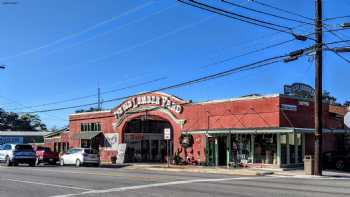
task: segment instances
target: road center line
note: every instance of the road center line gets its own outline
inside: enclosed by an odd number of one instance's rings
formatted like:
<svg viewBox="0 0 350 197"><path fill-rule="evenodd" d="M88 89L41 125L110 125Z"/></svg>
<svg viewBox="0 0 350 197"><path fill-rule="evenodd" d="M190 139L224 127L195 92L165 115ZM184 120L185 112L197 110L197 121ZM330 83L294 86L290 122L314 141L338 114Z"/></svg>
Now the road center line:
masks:
<svg viewBox="0 0 350 197"><path fill-rule="evenodd" d="M15 179L7 179L7 181L16 182L31 184L47 186L54 187L63 188L67 188L77 190L93 191L91 190L93 189L89 189L80 187L71 186L61 185L45 183L37 182L28 181Z"/></svg>
<svg viewBox="0 0 350 197"><path fill-rule="evenodd" d="M269 178L274 178L272 177L234 177L236 178L231 178L211 179L198 179L182 181L177 181L161 183L148 184L124 187L114 188L102 190L94 190L86 191L81 193L52 196L53 197L66 197L79 196L91 194L98 194L116 192L131 190L143 189L147 188L160 187L165 186L176 185L192 183L211 182L216 182L234 180L248 180L252 179Z"/></svg>

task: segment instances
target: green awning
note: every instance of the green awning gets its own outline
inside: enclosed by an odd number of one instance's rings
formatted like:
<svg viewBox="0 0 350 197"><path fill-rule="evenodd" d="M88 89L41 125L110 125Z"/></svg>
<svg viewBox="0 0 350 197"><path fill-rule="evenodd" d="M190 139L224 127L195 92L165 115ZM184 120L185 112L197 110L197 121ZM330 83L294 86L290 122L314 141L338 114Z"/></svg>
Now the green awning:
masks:
<svg viewBox="0 0 350 197"><path fill-rule="evenodd" d="M81 132L77 134L74 135L74 138L77 139L87 139L87 140L91 139L95 137L101 133L101 131L84 131L86 132Z"/></svg>

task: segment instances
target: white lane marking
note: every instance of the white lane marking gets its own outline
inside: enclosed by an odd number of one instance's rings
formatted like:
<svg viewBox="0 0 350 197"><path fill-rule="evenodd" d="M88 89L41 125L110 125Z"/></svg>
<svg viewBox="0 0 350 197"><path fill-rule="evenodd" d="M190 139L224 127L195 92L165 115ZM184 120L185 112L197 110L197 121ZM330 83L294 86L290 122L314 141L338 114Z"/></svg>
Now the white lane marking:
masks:
<svg viewBox="0 0 350 197"><path fill-rule="evenodd" d="M98 194L116 192L131 190L143 189L147 188L160 187L165 186L176 185L192 183L211 182L216 182L234 180L245 180L267 178L275 178L273 177L234 177L236 178L231 178L211 179L198 179L182 181L177 181L161 183L148 184L124 187L114 188L102 190L92 190L80 193L51 196L52 197L66 197L79 196L91 194Z"/></svg>
<svg viewBox="0 0 350 197"><path fill-rule="evenodd" d="M66 188L70 189L79 190L92 191L92 189L90 189L79 187L63 185L51 184L47 183L35 182L22 180L14 179L6 179L9 181L13 182L17 182L31 184L47 186L54 187L62 188Z"/></svg>

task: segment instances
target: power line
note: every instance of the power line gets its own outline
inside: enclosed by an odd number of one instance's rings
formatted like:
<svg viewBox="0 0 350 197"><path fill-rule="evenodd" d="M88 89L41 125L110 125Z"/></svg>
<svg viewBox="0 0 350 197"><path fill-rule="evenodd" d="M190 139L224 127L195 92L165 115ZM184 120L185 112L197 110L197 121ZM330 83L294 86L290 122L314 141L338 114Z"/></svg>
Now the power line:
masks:
<svg viewBox="0 0 350 197"><path fill-rule="evenodd" d="M262 60L249 64L237 67L224 71L216 73L195 79L175 84L176 85L171 85L163 87L149 91L134 95L129 96L125 96L111 99L102 101L102 103L106 103L111 102L123 100L128 98L132 96L142 95L166 90L178 88L191 85L194 84L204 82L210 80L227 76L236 73L240 72L254 69L262 67L279 62L280 62L282 58L289 56L289 54L285 55L282 55L269 58ZM24 113L39 113L55 111L70 109L78 108L95 105L98 103L97 102L79 105L65 107L49 109L26 112Z"/></svg>
<svg viewBox="0 0 350 197"><path fill-rule="evenodd" d="M350 18L350 15L346 15L344 16L340 16L328 18L327 18L322 21L336 20L337 19Z"/></svg>
<svg viewBox="0 0 350 197"><path fill-rule="evenodd" d="M127 23L125 23L112 29L96 34L95 35L91 37L66 47L59 48L55 50L50 51L45 55L47 56L59 51L72 48L83 44L87 42L91 41L102 36L104 36L118 30L120 30L130 25L144 21L153 16L157 15L170 9L178 5L174 4L171 4L173 5L164 8L155 12L153 12L150 14L142 17L135 20L133 20Z"/></svg>
<svg viewBox="0 0 350 197"><path fill-rule="evenodd" d="M54 119L62 122L62 121L66 122L67 120L60 117L53 115L47 114L45 115ZM2 96L0 96L2 98L6 100L12 102L10 103L14 103L21 106L26 106L21 103L12 99ZM7 108L6 111L8 111ZM17 113L20 114L22 113Z"/></svg>
<svg viewBox="0 0 350 197"><path fill-rule="evenodd" d="M237 20L251 24L262 27L272 30L282 32L293 35L294 34L290 31L291 29L292 28L279 25L264 21L245 16L238 14L222 9L218 8L202 3L192 0L189 2L182 0L178 0L179 2L195 7L214 13L231 18ZM288 29L289 31L277 28L278 27L282 27L280 28ZM271 27L271 26L275 26L276 27Z"/></svg>
<svg viewBox="0 0 350 197"><path fill-rule="evenodd" d="M174 34L178 33L187 29L193 27L202 23L212 18L212 16L210 16L202 19L193 23L182 26L170 31L152 38L144 41L127 47L122 49L118 50L115 51L110 54L102 56L97 58L91 59L85 62L86 63L96 63L96 62L110 58L116 55L119 55L128 51L130 51L136 48L141 47L153 42L167 37ZM77 64L73 64L71 67L76 65L80 65L81 63Z"/></svg>
<svg viewBox="0 0 350 197"><path fill-rule="evenodd" d="M256 0L252 0L252 2L254 2L260 5L270 8L280 11L297 16L313 21L313 19L291 11L274 6L273 6L269 4L260 2ZM324 44L326 48L327 48L333 52L336 55L340 58L347 62L348 63L350 63L350 60L349 60L342 55L337 52L330 49L327 45L328 44ZM338 29L329 29L326 31L321 31L324 32L329 32L337 37L339 36L335 34L335 30L336 31L346 30L344 28L340 28ZM338 16L340 17L335 17L322 20L324 21L337 19L350 17L350 16Z"/></svg>
<svg viewBox="0 0 350 197"><path fill-rule="evenodd" d="M68 99L57 101L41 104L37 105L27 106L17 108L9 109L10 110L29 109L34 108L47 106L60 104L70 102L84 99L98 96L98 94L93 94L89 95ZM102 95L114 92L116 92L124 90L142 86L153 83L158 82L162 80L166 79L166 77L162 77L158 78L147 81L134 84L133 84L119 88L101 92L100 94Z"/></svg>
<svg viewBox="0 0 350 197"><path fill-rule="evenodd" d="M265 7L269 7L268 8L277 10L283 12L293 15L309 20L313 21L313 19L309 17L307 17L297 13L284 9L278 7L265 3L263 3L259 1L255 0L250 0L253 2Z"/></svg>
<svg viewBox="0 0 350 197"><path fill-rule="evenodd" d="M236 3L234 3L230 1L224 0L220 0L223 2L234 6L237 7L254 12L266 15L277 18L290 21L296 22L309 25L313 25L315 24L311 23L295 19L293 19L286 17L277 15L263 11L255 9L240 5Z"/></svg>
<svg viewBox="0 0 350 197"><path fill-rule="evenodd" d="M150 1L152 2L147 2L143 4L128 10L125 12L116 16L111 17L111 18L101 22L93 25L81 31L73 33L67 36L61 38L54 41L38 47L23 51L14 55L9 56L0 58L1 61L6 60L8 60L17 57L33 53L38 51L49 47L54 46L72 38L79 36L83 34L91 31L97 28L106 24L114 21L120 18L130 14L150 5L154 3L154 1Z"/></svg>

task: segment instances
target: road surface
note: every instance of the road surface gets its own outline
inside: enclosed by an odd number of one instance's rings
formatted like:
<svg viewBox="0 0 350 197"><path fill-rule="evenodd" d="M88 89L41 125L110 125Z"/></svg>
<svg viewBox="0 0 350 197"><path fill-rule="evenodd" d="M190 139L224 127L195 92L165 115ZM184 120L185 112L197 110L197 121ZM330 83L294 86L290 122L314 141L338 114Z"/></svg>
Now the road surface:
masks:
<svg viewBox="0 0 350 197"><path fill-rule="evenodd" d="M88 197L95 196L114 197L118 196L127 197L131 196L154 197L214 197L268 197L281 196L285 197L312 196L322 197L325 196L350 196L350 178L314 178L273 176L245 177L227 175L187 173L158 171L150 171L139 169L130 170L122 168L62 167L47 166L31 167L22 166L16 167L10 167L0 166L0 197L35 197L58 196L66 197L73 196L81 196Z"/></svg>

